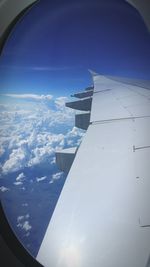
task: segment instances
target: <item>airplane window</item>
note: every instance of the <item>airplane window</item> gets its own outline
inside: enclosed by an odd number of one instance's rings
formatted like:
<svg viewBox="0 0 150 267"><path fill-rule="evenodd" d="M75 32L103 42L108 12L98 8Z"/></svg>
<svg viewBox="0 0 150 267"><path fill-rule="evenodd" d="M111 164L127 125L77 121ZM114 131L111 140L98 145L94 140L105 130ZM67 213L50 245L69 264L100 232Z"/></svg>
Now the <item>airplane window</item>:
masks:
<svg viewBox="0 0 150 267"><path fill-rule="evenodd" d="M130 4L123 0L100 1L96 0L58 1L43 0L37 2L21 16L11 31L3 47L0 60L0 179L0 197L3 210L11 228L25 249L35 258L36 257L58 201L64 186L77 149L82 141L89 124L91 103L93 92L93 83L88 69L93 69L100 73L108 75L121 75L145 78L149 75L148 63L149 45L149 37L147 29L142 19L135 9ZM73 97L85 95L88 97L87 115L76 115L76 127L75 123L75 111L65 105L73 100L70 95L74 93ZM68 150L72 155L66 168L62 163L61 156ZM78 94L87 88L86 93ZM81 126L83 118L85 125Z"/></svg>

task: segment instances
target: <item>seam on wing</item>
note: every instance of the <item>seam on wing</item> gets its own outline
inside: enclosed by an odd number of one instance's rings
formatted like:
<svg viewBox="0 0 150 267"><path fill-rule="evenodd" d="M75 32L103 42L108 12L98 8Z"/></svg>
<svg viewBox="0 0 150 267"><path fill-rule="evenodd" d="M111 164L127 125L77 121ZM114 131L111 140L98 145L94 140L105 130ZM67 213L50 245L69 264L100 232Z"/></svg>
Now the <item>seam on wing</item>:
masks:
<svg viewBox="0 0 150 267"><path fill-rule="evenodd" d="M145 118L149 118L150 116L150 115L146 115L148 116L136 116L138 117L133 116L121 118L112 119L104 120L94 121L90 122L91 125L100 124L102 124L116 121L129 120L141 119Z"/></svg>

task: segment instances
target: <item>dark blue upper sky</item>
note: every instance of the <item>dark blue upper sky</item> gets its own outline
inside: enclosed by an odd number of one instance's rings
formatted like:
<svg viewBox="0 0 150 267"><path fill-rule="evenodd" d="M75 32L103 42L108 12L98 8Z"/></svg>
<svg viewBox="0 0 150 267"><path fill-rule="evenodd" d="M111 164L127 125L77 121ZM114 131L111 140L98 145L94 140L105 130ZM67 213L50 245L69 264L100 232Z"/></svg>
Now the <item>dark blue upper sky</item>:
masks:
<svg viewBox="0 0 150 267"><path fill-rule="evenodd" d="M124 0L80 0L73 1L45 0L41 0L19 21L9 37L0 60L0 91L10 93L47 93L67 95L74 90L81 89L91 84L91 77L87 70L89 68L103 74L126 76L149 79L150 75L150 36L146 27L138 12Z"/></svg>

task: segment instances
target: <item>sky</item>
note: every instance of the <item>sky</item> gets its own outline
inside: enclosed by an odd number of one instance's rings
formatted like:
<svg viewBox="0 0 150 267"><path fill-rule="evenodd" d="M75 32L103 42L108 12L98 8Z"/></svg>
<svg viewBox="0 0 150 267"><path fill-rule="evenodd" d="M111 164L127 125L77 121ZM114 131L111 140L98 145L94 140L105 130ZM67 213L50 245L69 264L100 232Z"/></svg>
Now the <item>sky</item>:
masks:
<svg viewBox="0 0 150 267"><path fill-rule="evenodd" d="M0 61L0 91L4 94L16 94L20 93L33 94L50 94L58 96L61 95L67 96L71 93L83 89L87 86L91 85L92 81L87 69L92 69L99 73L104 74L150 79L150 70L149 66L150 58L150 37L147 29L142 19L137 11L129 4L123 0L102 0L58 1L42 0L37 3L17 24L10 35L5 45ZM4 97L0 97L1 101L4 101Z"/></svg>

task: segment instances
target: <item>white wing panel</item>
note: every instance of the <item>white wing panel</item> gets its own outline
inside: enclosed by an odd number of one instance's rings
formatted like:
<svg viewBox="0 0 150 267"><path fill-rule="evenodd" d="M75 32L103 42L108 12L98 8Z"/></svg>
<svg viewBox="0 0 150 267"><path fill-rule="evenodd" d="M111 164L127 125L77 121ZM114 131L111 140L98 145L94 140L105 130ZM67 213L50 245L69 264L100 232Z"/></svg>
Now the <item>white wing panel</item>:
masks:
<svg viewBox="0 0 150 267"><path fill-rule="evenodd" d="M142 116L150 116L150 90L140 87L115 81L111 79L107 78L103 76L98 75L94 77L94 91L92 105L91 117L90 122L99 121L110 120L115 119L130 118Z"/></svg>
<svg viewBox="0 0 150 267"><path fill-rule="evenodd" d="M124 118L131 117L131 115L128 110L124 107L123 106L119 100L117 100L112 90L108 91L105 91L94 94L93 97L91 113L91 117L90 121L92 122L97 121L109 120L119 118Z"/></svg>
<svg viewBox="0 0 150 267"><path fill-rule="evenodd" d="M135 151L136 162L137 180L138 185L139 189L139 222L142 227L150 227L150 170L149 172L150 166L149 168L150 162L150 146L148 147L142 147L136 150Z"/></svg>

